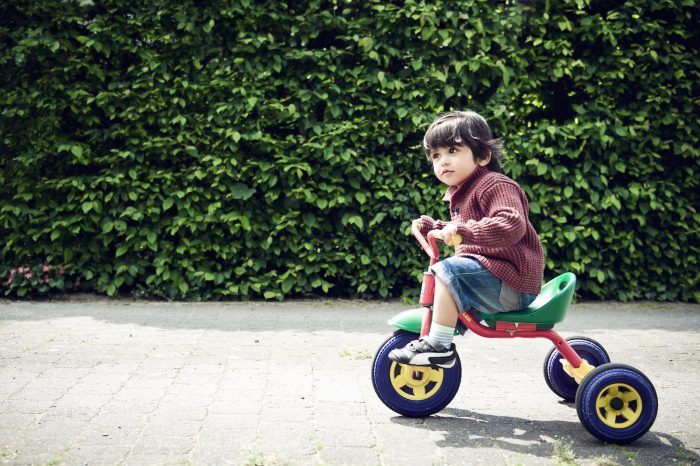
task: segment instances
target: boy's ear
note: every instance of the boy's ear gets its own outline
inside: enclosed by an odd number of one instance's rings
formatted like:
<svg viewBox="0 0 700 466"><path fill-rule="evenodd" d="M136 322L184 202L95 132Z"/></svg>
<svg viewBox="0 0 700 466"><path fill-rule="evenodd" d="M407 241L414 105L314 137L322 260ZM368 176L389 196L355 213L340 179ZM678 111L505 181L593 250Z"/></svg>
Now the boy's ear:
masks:
<svg viewBox="0 0 700 466"><path fill-rule="evenodd" d="M491 151L488 151L488 152L484 158L478 161L478 165L483 167L489 164L491 159Z"/></svg>

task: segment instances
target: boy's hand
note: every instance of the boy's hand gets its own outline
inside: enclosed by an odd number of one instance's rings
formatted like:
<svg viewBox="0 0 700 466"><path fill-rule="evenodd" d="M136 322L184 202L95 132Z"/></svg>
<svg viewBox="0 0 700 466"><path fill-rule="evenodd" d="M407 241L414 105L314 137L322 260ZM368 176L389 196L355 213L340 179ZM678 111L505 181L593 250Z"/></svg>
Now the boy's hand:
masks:
<svg viewBox="0 0 700 466"><path fill-rule="evenodd" d="M457 226L453 224L447 224L441 231L442 238L445 243L449 245L456 245L461 243L462 238L457 232Z"/></svg>
<svg viewBox="0 0 700 466"><path fill-rule="evenodd" d="M420 218L412 221L412 230L416 230L416 229L420 231L422 226L422 221Z"/></svg>

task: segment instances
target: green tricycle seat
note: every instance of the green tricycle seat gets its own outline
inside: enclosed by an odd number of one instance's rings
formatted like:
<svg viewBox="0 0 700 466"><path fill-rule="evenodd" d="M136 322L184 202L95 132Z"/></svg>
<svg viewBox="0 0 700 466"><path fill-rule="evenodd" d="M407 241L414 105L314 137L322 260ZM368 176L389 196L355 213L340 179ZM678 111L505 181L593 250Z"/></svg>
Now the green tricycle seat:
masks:
<svg viewBox="0 0 700 466"><path fill-rule="evenodd" d="M489 327L496 328L496 322L532 323L537 324L537 329L552 329L556 323L563 321L573 296L577 277L572 272L567 272L551 280L544 285L535 300L525 310L492 314L482 313L481 317Z"/></svg>

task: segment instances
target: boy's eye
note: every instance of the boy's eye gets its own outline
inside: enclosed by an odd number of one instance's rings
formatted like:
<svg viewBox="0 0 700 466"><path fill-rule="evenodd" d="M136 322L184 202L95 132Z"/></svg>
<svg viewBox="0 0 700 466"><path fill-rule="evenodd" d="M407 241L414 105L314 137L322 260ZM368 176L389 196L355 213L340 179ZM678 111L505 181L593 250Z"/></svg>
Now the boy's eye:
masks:
<svg viewBox="0 0 700 466"><path fill-rule="evenodd" d="M456 147L452 147L449 149L449 153L455 153L457 152L457 148Z"/></svg>
<svg viewBox="0 0 700 466"><path fill-rule="evenodd" d="M432 159L435 160L438 158L439 158L439 153L435 152L437 153L432 153L431 156Z"/></svg>

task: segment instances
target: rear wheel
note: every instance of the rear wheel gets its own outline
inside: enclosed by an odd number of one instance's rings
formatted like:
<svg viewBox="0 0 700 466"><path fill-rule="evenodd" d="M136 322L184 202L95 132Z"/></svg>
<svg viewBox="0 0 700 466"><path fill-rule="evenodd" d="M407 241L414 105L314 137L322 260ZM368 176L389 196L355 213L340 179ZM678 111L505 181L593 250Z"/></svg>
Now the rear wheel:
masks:
<svg viewBox="0 0 700 466"><path fill-rule="evenodd" d="M574 379L564 371L563 367L560 361L564 357L554 346L547 355L544 362L544 375L546 383L555 394L568 401L575 401L578 385ZM577 336L565 339L571 347L579 356L590 364L596 367L610 362L609 356L605 349L597 341L586 337Z"/></svg>
<svg viewBox="0 0 700 466"><path fill-rule="evenodd" d="M375 391L380 399L387 407L400 414L411 417L422 417L429 416L441 410L450 403L458 391L461 381L461 362L457 354L455 365L449 369L399 364L389 359L388 355L393 349L402 348L412 341L418 338L418 334L399 330L392 335L378 350L372 365L372 380Z"/></svg>
<svg viewBox="0 0 700 466"><path fill-rule="evenodd" d="M632 442L646 433L654 423L658 408L658 399L653 385L643 373L633 367L621 364L604 364L590 372L582 381L577 394L576 402L577 414L584 427L594 436L606 442L620 444Z"/></svg>

